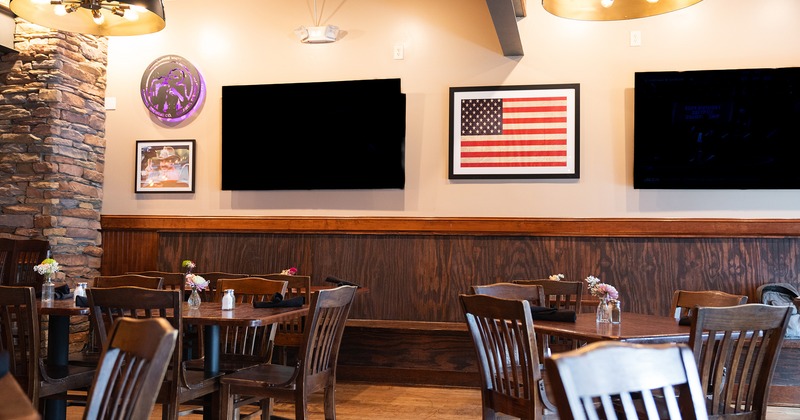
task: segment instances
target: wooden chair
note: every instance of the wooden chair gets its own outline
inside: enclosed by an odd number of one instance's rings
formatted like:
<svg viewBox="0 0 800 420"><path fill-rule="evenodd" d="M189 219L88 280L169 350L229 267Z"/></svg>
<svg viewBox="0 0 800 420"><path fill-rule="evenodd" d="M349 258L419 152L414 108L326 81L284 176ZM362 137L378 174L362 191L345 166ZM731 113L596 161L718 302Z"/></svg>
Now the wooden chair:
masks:
<svg viewBox="0 0 800 420"><path fill-rule="evenodd" d="M127 272L124 274L135 274L152 277L159 277L163 278L162 288L166 290L179 290L183 291L185 287L185 273L177 272L149 271L139 271L137 272Z"/></svg>
<svg viewBox="0 0 800 420"><path fill-rule="evenodd" d="M83 415L84 420L106 419L110 420L123 419L146 419L150 416L174 350L178 332L165 318L138 319L120 318L115 322L111 331L89 394L87 405Z"/></svg>
<svg viewBox="0 0 800 420"><path fill-rule="evenodd" d="M14 240L14 249L10 261L10 266L7 273L7 285L12 286L32 286L37 292L41 292L42 276L34 271L33 267L41 263L41 261L47 257L49 249L49 242L44 240L27 239L29 240Z"/></svg>
<svg viewBox="0 0 800 420"><path fill-rule="evenodd" d="M547 302L543 290L542 286L534 286L509 283L496 283L488 285L475 285L471 286L470 290L472 294L493 296L499 298L506 299L525 300L529 302L531 306L545 306Z"/></svg>
<svg viewBox="0 0 800 420"><path fill-rule="evenodd" d="M704 397L696 364L691 350L683 344L666 344L648 345L611 341L593 342L579 349L556 354L545 360L546 370L552 384L560 420L576 419L580 420L604 418L611 419L623 418L672 419L707 419Z"/></svg>
<svg viewBox="0 0 800 420"><path fill-rule="evenodd" d="M112 287L129 286L140 287L150 289L163 289L164 277L149 276L134 274L122 274L124 275L104 276L99 276L94 278L93 287L105 288Z"/></svg>
<svg viewBox="0 0 800 420"><path fill-rule="evenodd" d="M745 304L748 298L746 295L736 295L714 290L698 291L677 290L673 293L672 308L672 313L675 319L679 321L683 319L687 322L694 308L700 306L716 307L740 305Z"/></svg>
<svg viewBox="0 0 800 420"><path fill-rule="evenodd" d="M584 282L578 281L563 281L544 279L537 279L535 280L514 280L511 282L515 284L532 285L538 285L543 287L543 291L547 304L541 306L546 306L560 310L570 310L580 314L582 310L582 301L584 286ZM538 338L542 351L542 355L549 356L553 351L557 352L575 349L582 345L576 340L562 337L540 334Z"/></svg>
<svg viewBox="0 0 800 420"><path fill-rule="evenodd" d="M774 370L793 308L786 306L772 306L759 303L724 307L697 307L693 316L690 337L690 344L699 370L702 387L705 391L709 418L716 419L764 419L766 415L768 396Z"/></svg>
<svg viewBox="0 0 800 420"><path fill-rule="evenodd" d="M119 317L146 318L161 317L167 319L178 332L178 337L182 336L183 327L182 314L182 291L172 290L157 290L126 286L113 288L88 288L87 293L91 314L94 320L100 340L105 343L109 326ZM170 369L162 384L157 401L163 404L162 411L162 418L172 420L178 418L180 405L218 391L218 382L216 377L204 378L204 372L187 370L182 362L182 340L178 340L170 362Z"/></svg>
<svg viewBox="0 0 800 420"><path fill-rule="evenodd" d="M227 373L258 364L271 362L275 335L277 329L275 325L265 325L257 327L246 327L222 326L220 330L220 371ZM217 293L221 295L225 289L233 289L236 300L236 305L252 305L253 302L270 301L276 293L283 295L287 288L286 282L270 280L259 278L249 277L236 279L219 279L217 284L219 288ZM204 361L202 358L185 362L188 368L202 370Z"/></svg>
<svg viewBox="0 0 800 420"><path fill-rule="evenodd" d="M44 398L49 397L64 399L67 391L76 389L87 388L91 385L95 370L88 367L71 366L59 369L48 367L40 357L40 323L34 289L30 287L10 286L0 286L0 350L7 350L10 357L9 370L25 390L32 402L39 405L40 411L44 410Z"/></svg>
<svg viewBox="0 0 800 420"><path fill-rule="evenodd" d="M298 350L302 344L304 325L306 317L302 317L284 322L278 324L275 338L274 345L279 351L279 359L281 364L288 364L288 349ZM303 296L305 303L310 302L311 290L311 277L300 275L289 275L277 273L254 275L253 276L272 280L287 281L287 289L283 299L289 299Z"/></svg>
<svg viewBox="0 0 800 420"><path fill-rule="evenodd" d="M123 274L125 275L107 276L99 276L94 278L93 287L105 288L112 287L130 286L151 289L162 289L163 283L163 277L155 277L133 274ZM89 323L88 339L83 349L78 353L70 356L69 363L76 365L96 367L98 363L103 346L102 342L97 336L94 321L90 316Z"/></svg>
<svg viewBox="0 0 800 420"><path fill-rule="evenodd" d="M496 419L498 413L503 413L524 419L542 419L546 409L542 401L542 380L539 356L534 331L529 302L525 300L505 299L487 295L463 295L459 296L476 353L481 381L481 390L483 413L483 419Z"/></svg>
<svg viewBox="0 0 800 420"><path fill-rule="evenodd" d="M15 240L10 239L6 238L0 238L0 285L9 285L9 280L7 277L7 273L9 273L11 269L11 259L13 254L14 244Z"/></svg>
<svg viewBox="0 0 800 420"><path fill-rule="evenodd" d="M336 368L341 340L345 325L357 288L353 286L341 286L333 289L321 290L312 294L309 313L304 334L303 349L295 367L273 364L263 364L223 376L220 381L221 385L222 409L221 418L232 418L234 407L234 400L238 394L262 398L262 419L270 419L271 403L272 398L294 401L296 420L305 419L309 416L307 404L309 395L324 389L324 403L325 419L335 419L335 400Z"/></svg>
<svg viewBox="0 0 800 420"><path fill-rule="evenodd" d="M221 272L207 272L203 273L194 273L194 274L201 276L209 282L209 287L203 291L199 292L203 301L212 301L219 296L216 295L217 285L218 279L232 279L248 277L248 274Z"/></svg>

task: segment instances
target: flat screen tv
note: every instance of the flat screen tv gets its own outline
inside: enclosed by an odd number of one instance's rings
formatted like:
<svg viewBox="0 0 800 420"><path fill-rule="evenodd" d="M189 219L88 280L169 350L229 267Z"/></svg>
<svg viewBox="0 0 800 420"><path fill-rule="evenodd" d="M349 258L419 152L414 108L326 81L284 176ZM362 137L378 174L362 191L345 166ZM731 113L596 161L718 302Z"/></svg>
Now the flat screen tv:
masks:
<svg viewBox="0 0 800 420"><path fill-rule="evenodd" d="M342 81L229 86L222 86L222 190L258 190L403 189L405 184L404 155L406 116L405 96L401 91L400 78Z"/></svg>
<svg viewBox="0 0 800 420"><path fill-rule="evenodd" d="M799 189L800 183L800 68L762 68L726 70L643 72L635 73L634 114L634 188L643 189Z"/></svg>

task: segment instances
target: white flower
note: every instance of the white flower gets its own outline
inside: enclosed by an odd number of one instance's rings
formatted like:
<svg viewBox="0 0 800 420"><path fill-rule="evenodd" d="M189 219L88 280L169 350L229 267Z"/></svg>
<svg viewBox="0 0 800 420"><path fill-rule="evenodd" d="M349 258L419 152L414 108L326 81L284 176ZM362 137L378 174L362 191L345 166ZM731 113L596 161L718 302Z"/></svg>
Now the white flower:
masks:
<svg viewBox="0 0 800 420"><path fill-rule="evenodd" d="M209 282L201 276L194 274L186 274L186 284L191 287L201 291L209 287Z"/></svg>
<svg viewBox="0 0 800 420"><path fill-rule="evenodd" d="M51 258L44 259L40 264L33 267L34 271L42 275L51 275L59 271L59 265L57 261Z"/></svg>
<svg viewBox="0 0 800 420"><path fill-rule="evenodd" d="M562 274L560 273L558 274L554 274L549 276L549 280L559 281L560 280L565 278L566 277Z"/></svg>

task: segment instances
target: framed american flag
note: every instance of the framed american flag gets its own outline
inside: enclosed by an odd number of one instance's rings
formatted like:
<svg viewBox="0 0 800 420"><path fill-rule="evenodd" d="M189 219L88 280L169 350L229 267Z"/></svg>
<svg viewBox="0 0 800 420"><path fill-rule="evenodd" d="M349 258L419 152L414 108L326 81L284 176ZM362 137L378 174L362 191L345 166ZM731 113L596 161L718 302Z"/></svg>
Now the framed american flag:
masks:
<svg viewBox="0 0 800 420"><path fill-rule="evenodd" d="M520 179L543 178L579 178L579 84L476 87L450 87L450 120L449 179Z"/></svg>

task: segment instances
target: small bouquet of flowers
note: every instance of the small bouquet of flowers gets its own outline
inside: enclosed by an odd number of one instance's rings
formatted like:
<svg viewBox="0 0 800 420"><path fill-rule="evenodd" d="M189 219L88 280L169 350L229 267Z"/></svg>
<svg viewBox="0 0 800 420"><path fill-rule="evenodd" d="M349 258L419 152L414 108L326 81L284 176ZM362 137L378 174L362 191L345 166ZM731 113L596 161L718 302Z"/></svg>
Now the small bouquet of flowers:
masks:
<svg viewBox="0 0 800 420"><path fill-rule="evenodd" d="M54 274L59 271L60 267L57 261L51 258L45 258L40 264L33 267L34 271L40 274L48 277Z"/></svg>
<svg viewBox="0 0 800 420"><path fill-rule="evenodd" d="M281 273L283 275L296 275L298 271L296 267L290 267L290 268L282 270Z"/></svg>
<svg viewBox="0 0 800 420"><path fill-rule="evenodd" d="M560 274L554 274L549 276L548 279L550 280L559 281L565 278L564 274L558 273Z"/></svg>
<svg viewBox="0 0 800 420"><path fill-rule="evenodd" d="M599 278L591 275L584 280L588 283L589 290L591 295L598 297L604 301L614 300L618 299L618 292L615 287L605 283L602 283Z"/></svg>
<svg viewBox="0 0 800 420"><path fill-rule="evenodd" d="M190 260L184 260L183 259L181 267L186 269L187 274L191 273L192 269L194 269L196 266L194 262Z"/></svg>
<svg viewBox="0 0 800 420"><path fill-rule="evenodd" d="M201 276L194 274L186 274L186 283L193 291L196 290L202 291L209 287L209 282Z"/></svg>

